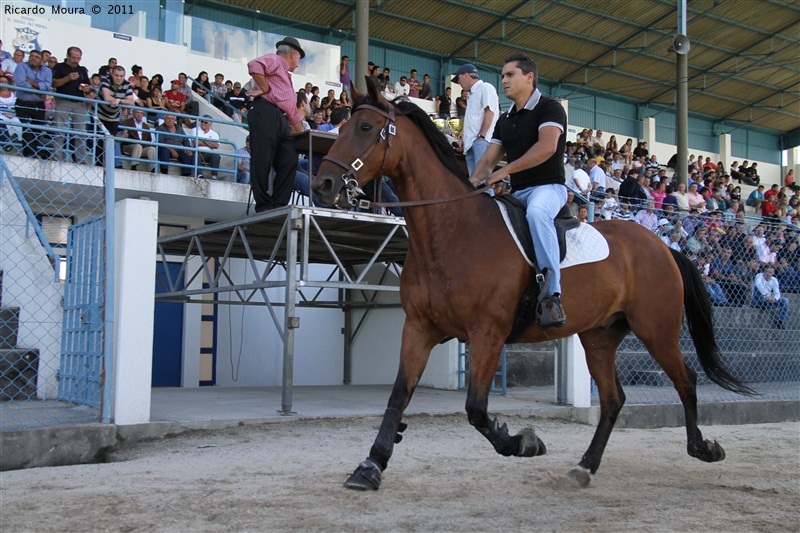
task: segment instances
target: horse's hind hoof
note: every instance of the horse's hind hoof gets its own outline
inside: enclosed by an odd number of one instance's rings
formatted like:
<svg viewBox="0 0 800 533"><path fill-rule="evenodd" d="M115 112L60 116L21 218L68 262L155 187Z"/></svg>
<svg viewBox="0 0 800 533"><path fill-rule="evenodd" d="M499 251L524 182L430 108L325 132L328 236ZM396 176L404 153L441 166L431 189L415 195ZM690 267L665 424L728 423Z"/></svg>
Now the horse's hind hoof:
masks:
<svg viewBox="0 0 800 533"><path fill-rule="evenodd" d="M344 483L344 487L356 490L378 490L381 483L381 470L376 464L369 460L364 460L357 468L354 472Z"/></svg>
<svg viewBox="0 0 800 533"><path fill-rule="evenodd" d="M588 487L591 478L588 470L581 467L575 467L568 472L568 477L576 481L581 488L585 488Z"/></svg>
<svg viewBox="0 0 800 533"><path fill-rule="evenodd" d="M546 448L543 442L536 435L532 428L524 428L515 436L519 438L519 448L516 456L521 457L532 457L546 454Z"/></svg>

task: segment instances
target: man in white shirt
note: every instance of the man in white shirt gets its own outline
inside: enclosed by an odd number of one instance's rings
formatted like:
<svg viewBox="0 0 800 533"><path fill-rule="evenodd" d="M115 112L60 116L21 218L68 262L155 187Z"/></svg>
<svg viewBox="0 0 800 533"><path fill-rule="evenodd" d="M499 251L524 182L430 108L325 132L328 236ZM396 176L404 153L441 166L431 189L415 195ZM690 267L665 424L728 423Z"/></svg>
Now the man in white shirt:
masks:
<svg viewBox="0 0 800 533"><path fill-rule="evenodd" d="M635 221L646 228L655 233L658 231L658 217L654 212L654 200L648 200L646 209L642 209L635 215Z"/></svg>
<svg viewBox="0 0 800 533"><path fill-rule="evenodd" d="M401 76L400 81L396 83L394 87L395 89L395 94L399 97L408 97L410 92L410 85L408 85L406 76Z"/></svg>
<svg viewBox="0 0 800 533"><path fill-rule="evenodd" d="M203 115L200 121L200 125L189 131L187 135L196 137L199 162L208 164L212 170L212 179L218 179L218 171L220 163L220 154L213 152L219 148L219 136L211 127L210 115ZM202 174L198 174L197 178L203 178Z"/></svg>
<svg viewBox="0 0 800 533"><path fill-rule="evenodd" d="M595 154L599 155L603 155L606 147L606 143L602 137L603 131L598 129L595 135L592 139L592 145L594 149Z"/></svg>
<svg viewBox="0 0 800 533"><path fill-rule="evenodd" d="M572 176L573 184L582 194L588 198L592 188L590 177L583 169L580 160L572 160L572 164L574 168Z"/></svg>
<svg viewBox="0 0 800 533"><path fill-rule="evenodd" d="M606 175L602 167L597 162L596 158L590 158L588 161L589 175L593 193L597 198L603 198L605 194L605 190L607 186Z"/></svg>
<svg viewBox="0 0 800 533"><path fill-rule="evenodd" d="M751 302L752 307L760 309L770 309L779 308L779 313L778 318L774 320L772 324L775 329L784 329L786 320L789 312L789 302L787 298L781 296L778 279L774 277L774 267L770 265L766 265L762 272L756 275L754 285Z"/></svg>
<svg viewBox="0 0 800 533"><path fill-rule="evenodd" d="M460 142L470 175L488 147L493 135L495 125L499 116L499 102L497 93L493 85L483 82L480 78L477 67L468 63L458 69L451 81L458 84L470 93L468 100Z"/></svg>

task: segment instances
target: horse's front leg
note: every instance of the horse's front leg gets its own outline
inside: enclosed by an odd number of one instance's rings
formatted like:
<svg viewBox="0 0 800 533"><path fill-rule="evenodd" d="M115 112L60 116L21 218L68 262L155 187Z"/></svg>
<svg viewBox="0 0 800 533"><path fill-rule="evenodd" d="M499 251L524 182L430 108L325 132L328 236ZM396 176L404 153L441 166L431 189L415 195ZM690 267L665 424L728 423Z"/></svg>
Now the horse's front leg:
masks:
<svg viewBox="0 0 800 533"><path fill-rule="evenodd" d="M470 348L470 377L466 406L469 421L493 446L497 453L506 456L531 457L546 454L546 448L544 444L536 435L532 428L525 428L515 435L510 435L505 423L501 426L497 419L490 420L488 413L488 397L496 372L502 349L502 340L498 343L472 342Z"/></svg>
<svg viewBox="0 0 800 533"><path fill-rule="evenodd" d="M371 448L368 458L359 465L355 471L344 483L345 487L358 490L377 490L381 483L381 474L386 468L393 452L394 444L399 443L406 426L401 420L404 411L408 404L427 363L431 350L441 337L441 333L428 321L407 318L403 330L400 362L397 377L377 436Z"/></svg>

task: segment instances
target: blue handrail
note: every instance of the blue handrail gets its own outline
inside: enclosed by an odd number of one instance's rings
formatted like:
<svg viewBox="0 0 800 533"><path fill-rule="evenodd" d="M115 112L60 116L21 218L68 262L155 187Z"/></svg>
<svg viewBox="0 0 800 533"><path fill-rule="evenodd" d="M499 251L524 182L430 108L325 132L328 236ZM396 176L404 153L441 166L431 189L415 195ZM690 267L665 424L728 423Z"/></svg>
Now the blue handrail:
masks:
<svg viewBox="0 0 800 533"><path fill-rule="evenodd" d="M43 232L40 221L34 215L20 187L7 165L5 159L0 158L0 163L2 166L2 174L0 174L0 183L4 174L9 182L26 214L26 238L28 235L28 228L33 227L35 233L47 256L51 259L54 270L55 281L59 281L59 277L61 257L54 251Z"/></svg>

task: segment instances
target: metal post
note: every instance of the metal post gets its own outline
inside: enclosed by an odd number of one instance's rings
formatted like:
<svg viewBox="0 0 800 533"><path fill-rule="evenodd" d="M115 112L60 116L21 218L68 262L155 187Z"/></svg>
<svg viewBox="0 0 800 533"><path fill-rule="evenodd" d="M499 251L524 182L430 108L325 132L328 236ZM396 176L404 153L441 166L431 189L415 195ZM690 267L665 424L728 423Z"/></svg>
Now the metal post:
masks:
<svg viewBox="0 0 800 533"><path fill-rule="evenodd" d="M356 0L356 47L355 76L352 80L357 89L363 94L367 93L366 79L365 78L368 74L367 70L368 56L369 30L369 0Z"/></svg>
<svg viewBox="0 0 800 533"><path fill-rule="evenodd" d="M556 403L559 405L567 405L568 399L568 373L567 364L566 339L561 338L556 341L554 353L555 359L555 367Z"/></svg>
<svg viewBox="0 0 800 533"><path fill-rule="evenodd" d="M283 415L292 415L293 375L293 365L295 329L299 327L299 317L295 317L296 304L295 300L297 291L297 267L298 233L302 226L302 221L299 210L291 208L287 214L289 226L286 235L287 242L286 249L286 275L283 342L284 340L282 390L282 408L280 412Z"/></svg>
<svg viewBox="0 0 800 533"><path fill-rule="evenodd" d="M109 135L105 137L104 150L105 200L105 244L104 248L105 258L105 293L104 318L104 376L102 410L102 423L111 423L113 410L114 370L115 284L115 248L114 244L115 226L115 143L115 138Z"/></svg>
<svg viewBox="0 0 800 533"><path fill-rule="evenodd" d="M677 161L676 168L679 183L688 184L688 58L686 54L677 54L677 112L676 116L677 136Z"/></svg>
<svg viewBox="0 0 800 533"><path fill-rule="evenodd" d="M676 134L677 154L677 160L676 169L678 182L688 185L688 55L688 38L681 48L673 40L673 47L677 57L677 77L676 81L677 89ZM677 5L678 25L678 36L687 37L686 0L679 0Z"/></svg>
<svg viewBox="0 0 800 533"><path fill-rule="evenodd" d="M353 309L349 304L351 299L350 295L351 291L342 289L341 292L344 304L343 308L344 314L344 323L343 332L344 342L343 379L342 384L349 385L352 381L352 368L353 316Z"/></svg>

